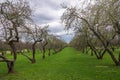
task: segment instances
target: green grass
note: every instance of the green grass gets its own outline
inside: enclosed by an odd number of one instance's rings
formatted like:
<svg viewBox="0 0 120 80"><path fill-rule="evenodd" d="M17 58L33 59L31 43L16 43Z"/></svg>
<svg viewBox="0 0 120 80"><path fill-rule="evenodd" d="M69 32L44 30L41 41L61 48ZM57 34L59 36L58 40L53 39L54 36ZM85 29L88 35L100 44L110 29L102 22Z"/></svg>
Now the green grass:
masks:
<svg viewBox="0 0 120 80"><path fill-rule="evenodd" d="M46 57L46 59L44 60L42 60L41 56L42 55L37 53L37 63L33 64L32 64L24 57L20 55L18 55L18 58L15 67L15 71L17 71L13 74L6 74L7 72L6 64L4 63L0 63L0 80L120 80L120 67L116 67L110 58L108 54L105 55L103 60L97 60L95 56L93 56L93 57L89 55L83 54L81 52L74 50L76 49L70 48L65 48L64 50L55 55L49 56L51 57Z"/></svg>

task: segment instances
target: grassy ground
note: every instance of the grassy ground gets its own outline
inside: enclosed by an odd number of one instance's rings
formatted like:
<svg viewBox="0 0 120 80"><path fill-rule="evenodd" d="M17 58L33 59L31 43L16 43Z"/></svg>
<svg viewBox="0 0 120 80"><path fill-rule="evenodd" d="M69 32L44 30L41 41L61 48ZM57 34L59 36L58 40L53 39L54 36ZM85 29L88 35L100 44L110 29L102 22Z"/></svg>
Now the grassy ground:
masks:
<svg viewBox="0 0 120 80"><path fill-rule="evenodd" d="M15 67L15 71L17 71L13 74L6 74L7 72L6 64L4 63L0 63L0 80L120 80L120 67L116 67L108 55L105 55L104 59L102 60L97 60L94 55L92 58L90 55L82 54L78 51L72 48L65 48L64 50L57 54L52 56L48 57L44 60L41 59L41 55L39 54L37 54L37 62L36 64L32 64L24 57L20 55L19 54Z"/></svg>

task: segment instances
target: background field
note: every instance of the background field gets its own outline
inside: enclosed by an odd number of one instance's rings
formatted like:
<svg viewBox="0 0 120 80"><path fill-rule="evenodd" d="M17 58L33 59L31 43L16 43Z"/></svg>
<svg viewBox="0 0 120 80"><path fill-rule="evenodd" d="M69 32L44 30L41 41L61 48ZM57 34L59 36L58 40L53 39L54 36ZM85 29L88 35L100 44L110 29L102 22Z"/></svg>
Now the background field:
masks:
<svg viewBox="0 0 120 80"><path fill-rule="evenodd" d="M58 53L59 54L52 55L49 57L47 56L45 60L42 60L41 55L42 54L37 53L37 63L33 64L30 63L24 56L20 55L18 55L18 58L15 65L15 71L17 71L13 74L6 74L7 72L6 64L4 63L0 63L0 80L120 80L120 67L115 66L114 64L107 54L103 57L106 57L102 60L97 60L95 56L93 56L93 57L89 55L83 54L81 52L74 50L76 49L70 48L65 48L65 49Z"/></svg>

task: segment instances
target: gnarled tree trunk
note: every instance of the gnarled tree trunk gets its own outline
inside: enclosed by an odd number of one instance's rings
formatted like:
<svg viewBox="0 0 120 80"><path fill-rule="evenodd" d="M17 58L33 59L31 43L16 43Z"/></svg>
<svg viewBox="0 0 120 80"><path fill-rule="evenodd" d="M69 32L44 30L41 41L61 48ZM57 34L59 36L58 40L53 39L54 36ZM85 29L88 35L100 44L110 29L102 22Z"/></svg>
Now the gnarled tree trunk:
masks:
<svg viewBox="0 0 120 80"><path fill-rule="evenodd" d="M9 61L8 63L7 61L8 73L13 73L14 71L14 65L15 61Z"/></svg>
<svg viewBox="0 0 120 80"><path fill-rule="evenodd" d="M17 57L16 49L14 43L13 42L9 42L9 44L12 50L13 56L13 61L8 61L7 64L8 69L8 73L13 73L14 71L14 65L16 61Z"/></svg>

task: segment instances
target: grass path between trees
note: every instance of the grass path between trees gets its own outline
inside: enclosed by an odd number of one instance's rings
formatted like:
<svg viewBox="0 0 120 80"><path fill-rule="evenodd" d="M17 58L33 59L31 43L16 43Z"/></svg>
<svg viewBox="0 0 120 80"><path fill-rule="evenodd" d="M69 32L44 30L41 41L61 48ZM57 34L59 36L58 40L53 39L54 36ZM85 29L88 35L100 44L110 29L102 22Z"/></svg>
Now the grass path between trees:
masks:
<svg viewBox="0 0 120 80"><path fill-rule="evenodd" d="M17 61L15 65L15 71L17 71L13 74L6 74L7 72L6 64L4 63L0 63L0 80L120 80L120 67L116 67L110 58L109 55L106 54L103 60L98 60L94 57L96 56L91 56L88 54L83 54L80 52L75 50L75 49L69 47L64 49L60 52L58 54L52 55L49 57L47 56L45 60L42 60L41 56L42 55L38 53L36 54L37 58L37 63L33 64L30 63L24 56L20 55L18 55L18 57Z"/></svg>

